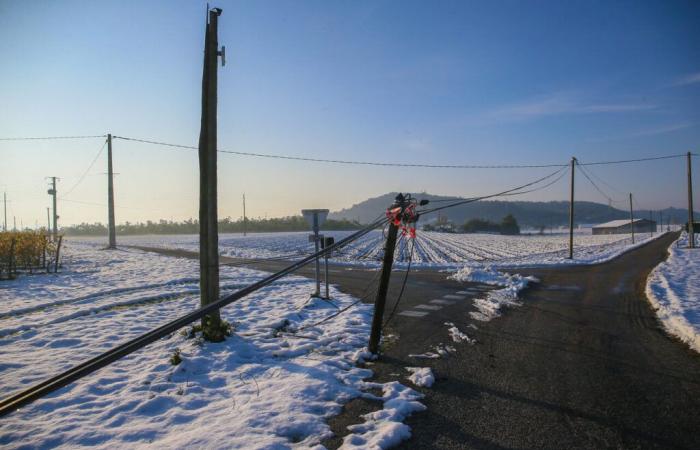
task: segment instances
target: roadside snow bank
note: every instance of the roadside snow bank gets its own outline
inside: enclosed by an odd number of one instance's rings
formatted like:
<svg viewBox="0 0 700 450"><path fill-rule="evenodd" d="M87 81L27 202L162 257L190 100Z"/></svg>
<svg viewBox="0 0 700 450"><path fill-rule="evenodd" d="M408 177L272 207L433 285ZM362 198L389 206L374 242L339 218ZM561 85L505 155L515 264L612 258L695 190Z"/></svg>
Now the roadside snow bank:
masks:
<svg viewBox="0 0 700 450"><path fill-rule="evenodd" d="M658 317L668 332L678 337L696 351L700 353L700 249L688 249L688 238L685 232L679 239L670 246L668 259L657 266L648 277L646 287L646 293L649 300L655 309Z"/></svg>
<svg viewBox="0 0 700 450"><path fill-rule="evenodd" d="M500 315L500 309L505 306L519 305L518 298L518 293L523 289L531 282L536 282L540 281L533 277L524 277L518 274L509 274L499 272L488 266L484 267L476 267L468 266L461 269L448 278L463 282L473 282L499 286L503 286L503 289L494 290L487 293L485 298L475 299L474 304L478 311L469 313L473 319L483 321L488 321Z"/></svg>

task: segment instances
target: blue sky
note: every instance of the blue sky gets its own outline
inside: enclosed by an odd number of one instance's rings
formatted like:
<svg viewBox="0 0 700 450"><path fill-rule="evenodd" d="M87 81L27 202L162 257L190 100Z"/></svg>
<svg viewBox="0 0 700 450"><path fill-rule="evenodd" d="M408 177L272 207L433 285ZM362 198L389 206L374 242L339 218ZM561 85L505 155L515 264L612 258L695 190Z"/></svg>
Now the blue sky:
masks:
<svg viewBox="0 0 700 450"><path fill-rule="evenodd" d="M700 150L700 3L690 1L628 2L526 2L251 1L221 2L220 43L227 46L227 65L219 71L219 144L224 149L318 157L437 164L566 163L572 155L583 161L635 158ZM186 144L197 143L205 3L193 1L37 2L30 8L22 1L0 2L0 137L99 134L107 133ZM489 193L544 175L547 169L509 170L444 170L349 167L220 155L220 216L241 216L240 194L246 191L250 216L291 215L306 207L343 208L371 196L394 190L468 196ZM197 217L197 152L115 141L117 221ZM60 176L59 193L74 187L103 144L97 139L80 141L0 142L0 189L8 191L11 213L28 225L45 223L45 175ZM590 168L611 186L602 185L616 200L633 191L641 207L685 206L684 161L671 161ZM60 206L63 223L106 220L105 153ZM566 179L551 188L525 197L530 200L566 199ZM577 179L579 199L606 202L581 176Z"/></svg>

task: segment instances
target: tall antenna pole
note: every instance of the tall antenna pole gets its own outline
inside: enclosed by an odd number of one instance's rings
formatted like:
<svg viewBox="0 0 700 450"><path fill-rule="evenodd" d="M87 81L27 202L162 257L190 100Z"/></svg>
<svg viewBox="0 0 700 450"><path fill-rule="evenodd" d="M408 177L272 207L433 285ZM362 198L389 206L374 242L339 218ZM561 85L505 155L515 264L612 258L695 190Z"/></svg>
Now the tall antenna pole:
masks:
<svg viewBox="0 0 700 450"><path fill-rule="evenodd" d="M199 145L200 193L200 209L199 213L200 231L200 302L202 307L219 300L219 260L218 237L217 196L217 85L218 55L223 53L218 51L218 18L222 11L218 7L208 11L208 20L206 25L202 88L202 106ZM202 329L204 338L210 341L221 341L225 339L225 332L218 308L202 318Z"/></svg>
<svg viewBox="0 0 700 450"><path fill-rule="evenodd" d="M692 179L691 152L687 152L687 172L688 194L688 218L689 216L688 224L689 248L695 248L694 225L693 197L692 184Z"/></svg>
<svg viewBox="0 0 700 450"><path fill-rule="evenodd" d="M243 193L243 235L246 236L247 234L247 226L246 207L246 200L245 193Z"/></svg>
<svg viewBox="0 0 700 450"><path fill-rule="evenodd" d="M114 200L113 174L112 151L112 134L107 134L108 154L108 230L109 240L108 249L116 249L116 234L115 223Z"/></svg>
<svg viewBox="0 0 700 450"><path fill-rule="evenodd" d="M571 163L571 168L570 191L570 200L569 223L569 259L573 259L573 251L574 239L573 235L574 219L574 198L575 176L575 170L576 158L572 156Z"/></svg>
<svg viewBox="0 0 700 450"><path fill-rule="evenodd" d="M633 214L632 197L632 193L629 194L630 215L630 220L631 234L632 244L636 243L635 242L634 231L634 218Z"/></svg>

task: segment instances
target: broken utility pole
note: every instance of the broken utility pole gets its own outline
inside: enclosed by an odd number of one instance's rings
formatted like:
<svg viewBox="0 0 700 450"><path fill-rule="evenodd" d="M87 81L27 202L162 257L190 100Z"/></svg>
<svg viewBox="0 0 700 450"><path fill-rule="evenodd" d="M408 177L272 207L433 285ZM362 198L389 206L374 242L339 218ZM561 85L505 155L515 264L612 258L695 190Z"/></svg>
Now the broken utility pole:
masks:
<svg viewBox="0 0 700 450"><path fill-rule="evenodd" d="M202 106L199 148L200 188L199 213L200 237L200 290L202 307L219 300L219 264L217 198L217 77L218 55L224 55L218 49L218 18L223 10L217 8L209 9L206 27L202 87ZM216 342L225 340L226 331L218 309L202 318L202 331L205 339Z"/></svg>
<svg viewBox="0 0 700 450"><path fill-rule="evenodd" d="M108 228L109 240L108 249L116 249L116 235L115 224L114 201L113 175L112 152L112 134L107 134L108 154Z"/></svg>

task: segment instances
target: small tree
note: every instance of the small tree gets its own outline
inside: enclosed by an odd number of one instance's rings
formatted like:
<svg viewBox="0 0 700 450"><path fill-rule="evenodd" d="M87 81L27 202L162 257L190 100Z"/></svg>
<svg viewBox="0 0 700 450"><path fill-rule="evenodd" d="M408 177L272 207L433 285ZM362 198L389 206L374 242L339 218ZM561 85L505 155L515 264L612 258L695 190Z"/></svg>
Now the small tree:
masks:
<svg viewBox="0 0 700 450"><path fill-rule="evenodd" d="M508 235L516 235L520 234L520 229L516 219L512 214L508 214L508 215L504 217L501 223L501 234Z"/></svg>

